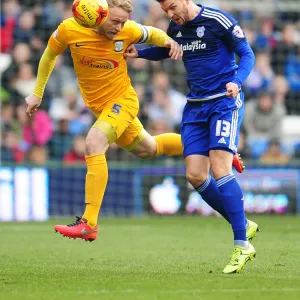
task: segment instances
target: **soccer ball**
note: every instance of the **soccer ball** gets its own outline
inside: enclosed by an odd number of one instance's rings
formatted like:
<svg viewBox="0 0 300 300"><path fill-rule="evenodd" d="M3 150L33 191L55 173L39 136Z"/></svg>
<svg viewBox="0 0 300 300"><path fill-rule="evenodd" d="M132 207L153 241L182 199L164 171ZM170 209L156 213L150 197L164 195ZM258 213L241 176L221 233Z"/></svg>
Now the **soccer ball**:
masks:
<svg viewBox="0 0 300 300"><path fill-rule="evenodd" d="M72 10L73 16L77 23L84 27L91 28L97 27L99 25L103 23L106 19L108 15L108 5L106 0L75 0L72 6Z"/></svg>

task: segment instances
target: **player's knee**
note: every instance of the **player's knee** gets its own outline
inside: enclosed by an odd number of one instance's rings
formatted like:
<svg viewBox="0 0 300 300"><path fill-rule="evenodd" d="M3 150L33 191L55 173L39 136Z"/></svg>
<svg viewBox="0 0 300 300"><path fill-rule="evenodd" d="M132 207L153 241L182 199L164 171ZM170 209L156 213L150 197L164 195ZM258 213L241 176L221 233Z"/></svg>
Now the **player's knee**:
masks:
<svg viewBox="0 0 300 300"><path fill-rule="evenodd" d="M213 175L216 180L231 173L232 169L231 167L227 167L226 165L218 164L212 164L211 167Z"/></svg>
<svg viewBox="0 0 300 300"><path fill-rule="evenodd" d="M213 175L216 180L231 173L232 171L232 162L230 161L227 162L226 158L221 161L222 160L217 160L211 159L211 168Z"/></svg>
<svg viewBox="0 0 300 300"><path fill-rule="evenodd" d="M137 150L134 152L132 152L134 155L141 159L149 159L155 157L156 153L156 148L149 148L147 149L143 149Z"/></svg>
<svg viewBox="0 0 300 300"><path fill-rule="evenodd" d="M133 154L141 159L149 159L155 157L157 152L157 147L155 139L152 137L149 136L147 137L135 147L135 149L131 151L132 153Z"/></svg>
<svg viewBox="0 0 300 300"><path fill-rule="evenodd" d="M198 187L199 186L207 179L208 175L201 172L198 171L200 170L187 170L186 175L187 179L194 187Z"/></svg>
<svg viewBox="0 0 300 300"><path fill-rule="evenodd" d="M102 154L105 153L109 146L109 143L107 138L105 134L99 130L95 129L96 130L91 130L94 128L92 128L87 137L85 143L85 149L86 155Z"/></svg>

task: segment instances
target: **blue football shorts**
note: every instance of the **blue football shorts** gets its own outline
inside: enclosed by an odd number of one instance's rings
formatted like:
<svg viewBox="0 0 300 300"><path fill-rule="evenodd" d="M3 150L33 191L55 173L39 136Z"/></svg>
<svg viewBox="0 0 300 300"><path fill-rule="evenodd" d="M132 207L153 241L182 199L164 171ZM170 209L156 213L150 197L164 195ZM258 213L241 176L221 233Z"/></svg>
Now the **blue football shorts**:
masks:
<svg viewBox="0 0 300 300"><path fill-rule="evenodd" d="M239 133L240 127L243 119L244 109L244 95L241 91L238 96L235 98L224 97L210 102L187 102L184 109L181 127L181 133L185 157L189 155L197 154L209 156L209 151L213 149L218 149L231 152L231 153L235 154L237 150Z"/></svg>

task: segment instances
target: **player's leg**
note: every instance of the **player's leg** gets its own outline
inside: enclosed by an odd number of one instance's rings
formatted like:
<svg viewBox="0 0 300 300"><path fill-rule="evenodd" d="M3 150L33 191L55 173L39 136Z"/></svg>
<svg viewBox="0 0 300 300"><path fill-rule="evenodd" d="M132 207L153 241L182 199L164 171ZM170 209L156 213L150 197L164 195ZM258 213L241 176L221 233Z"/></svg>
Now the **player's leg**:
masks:
<svg viewBox="0 0 300 300"><path fill-rule="evenodd" d="M151 136L143 127L143 126L137 117L124 132L120 138L116 142L119 146L135 155L136 156L142 159L146 159L161 155L178 156L183 154L181 139L181 135L174 133L168 133L155 136Z"/></svg>
<svg viewBox="0 0 300 300"><path fill-rule="evenodd" d="M244 266L247 260L254 258L255 251L252 245L247 241L246 228L246 220L244 211L243 192L233 173L231 168L233 155L236 151L238 140L239 129L243 118L243 95L241 94L235 99L225 98L216 102L213 107L214 111L210 119L210 129L209 127L210 137L209 147L210 151L209 154L212 171L222 198L222 201L230 221L234 235L234 243L235 249L230 262L222 272L229 273L239 272Z"/></svg>
<svg viewBox="0 0 300 300"><path fill-rule="evenodd" d="M183 155L183 147L181 139L181 135L174 133L166 133L154 136L151 136L148 132L144 130L143 126L137 118L128 128L121 139L119 145L129 151L136 156L142 159L147 159L158 156L162 155L173 156L179 156ZM232 166L241 174L245 168L242 160L238 154L236 154L233 159ZM133 140L133 142L127 145L129 140Z"/></svg>
<svg viewBox="0 0 300 300"><path fill-rule="evenodd" d="M209 138L207 120L205 106L199 103L187 103L183 113L183 121L181 127L181 134L184 147L184 153L186 165L186 175L188 180L201 196L205 202L218 212L229 222L229 219L225 210L224 209L219 190L216 185L215 179L209 174L210 164L208 156L209 152Z"/></svg>
<svg viewBox="0 0 300 300"><path fill-rule="evenodd" d="M72 238L81 238L85 240L94 241L97 237L98 232L97 221L99 212L108 179L108 171L105 154L106 151L109 146L109 140L108 136L113 135L112 127L109 124L102 121L99 117L98 119L88 133L86 140L86 159L87 171L85 185L85 205L86 203L85 211L82 217L76 217L77 219L75 222L69 225L55 225L55 231L65 236Z"/></svg>
<svg viewBox="0 0 300 300"><path fill-rule="evenodd" d="M82 218L78 217L74 223L67 226L56 226L55 230L66 236L74 238L80 238L91 241L97 238L97 221L108 179L108 171L105 153L111 143L115 142L123 133L137 115L138 111L138 104L134 89L129 89L129 91L119 99L106 103L96 121L88 134L86 141L86 156L87 170L85 192L85 198L86 208Z"/></svg>

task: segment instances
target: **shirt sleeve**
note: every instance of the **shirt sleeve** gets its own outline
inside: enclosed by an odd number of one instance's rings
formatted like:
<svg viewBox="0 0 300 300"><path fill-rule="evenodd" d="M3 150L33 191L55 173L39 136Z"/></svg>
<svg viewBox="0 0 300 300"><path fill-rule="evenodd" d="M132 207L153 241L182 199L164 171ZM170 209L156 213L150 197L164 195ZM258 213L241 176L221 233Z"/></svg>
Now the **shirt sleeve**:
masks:
<svg viewBox="0 0 300 300"><path fill-rule="evenodd" d="M51 50L57 54L61 54L68 46L68 39L66 25L65 27L64 23L61 23L58 27L53 33L50 38L48 42L48 45Z"/></svg>
<svg viewBox="0 0 300 300"><path fill-rule="evenodd" d="M255 64L255 56L250 46L246 40L243 40L245 41L239 43L235 48L234 51L240 58L238 69L237 73L236 73L232 82L236 83L240 88L249 75Z"/></svg>
<svg viewBox="0 0 300 300"><path fill-rule="evenodd" d="M246 40L245 34L239 25L237 20L231 15L225 12L217 11L207 11L205 9L202 15L212 20L212 27L213 31L226 45L231 51L241 42Z"/></svg>
<svg viewBox="0 0 300 300"><path fill-rule="evenodd" d="M219 11L204 10L202 15L213 20L213 31L224 43L228 48L239 56L240 60L237 73L235 75L233 82L237 84L240 88L250 73L254 65L255 61L255 57L253 52L249 44L243 31L239 25L237 20L231 15L227 13Z"/></svg>
<svg viewBox="0 0 300 300"><path fill-rule="evenodd" d="M169 58L169 53L170 49L163 47L158 47L154 46L154 47L145 48L145 49L138 50L138 57L141 58L154 61L157 61Z"/></svg>
<svg viewBox="0 0 300 300"><path fill-rule="evenodd" d="M163 31L155 27L142 25L132 21L133 33L133 43L138 44L144 43L156 45L155 46L163 47L166 41L170 39L170 37Z"/></svg>

